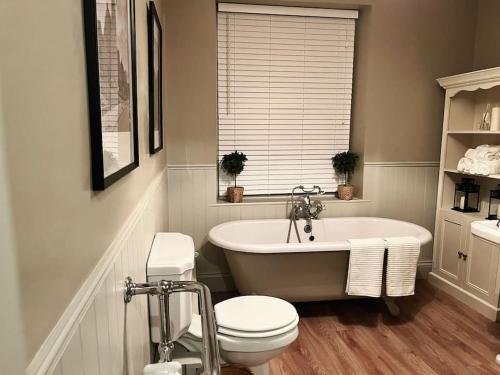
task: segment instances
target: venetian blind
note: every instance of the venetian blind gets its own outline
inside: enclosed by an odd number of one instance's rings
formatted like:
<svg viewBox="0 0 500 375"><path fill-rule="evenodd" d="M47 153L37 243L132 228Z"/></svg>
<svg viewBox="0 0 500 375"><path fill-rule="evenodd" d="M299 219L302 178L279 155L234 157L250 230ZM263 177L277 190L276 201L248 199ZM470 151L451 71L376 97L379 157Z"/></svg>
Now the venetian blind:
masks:
<svg viewBox="0 0 500 375"><path fill-rule="evenodd" d="M244 186L246 195L288 194L294 186L302 184L306 186L318 185L328 192L336 192L337 182L331 163L332 156L349 148L355 26L356 11L328 10L297 8L219 4L218 19L218 122L219 162L224 154L237 150L246 154L248 158L245 169L237 181L239 186ZM224 195L232 182L225 173L219 172L219 194Z"/></svg>

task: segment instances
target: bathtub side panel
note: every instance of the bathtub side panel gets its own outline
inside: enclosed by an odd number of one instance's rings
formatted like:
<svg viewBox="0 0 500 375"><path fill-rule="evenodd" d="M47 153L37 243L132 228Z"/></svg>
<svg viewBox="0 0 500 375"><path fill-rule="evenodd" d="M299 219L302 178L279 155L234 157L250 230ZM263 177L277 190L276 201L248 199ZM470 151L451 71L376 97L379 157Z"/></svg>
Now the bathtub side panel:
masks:
<svg viewBox="0 0 500 375"><path fill-rule="evenodd" d="M225 250L225 254L238 291L244 295L253 294L274 296L292 302L300 302L343 299L347 297L345 293L346 281L346 272L348 264L348 252L283 253L267 254L245 253Z"/></svg>

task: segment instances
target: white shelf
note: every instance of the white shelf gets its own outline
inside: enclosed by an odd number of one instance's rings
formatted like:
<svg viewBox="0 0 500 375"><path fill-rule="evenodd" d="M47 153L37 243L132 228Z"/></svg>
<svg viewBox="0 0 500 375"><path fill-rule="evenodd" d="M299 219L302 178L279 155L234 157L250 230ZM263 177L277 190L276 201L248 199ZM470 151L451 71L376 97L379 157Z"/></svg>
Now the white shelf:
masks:
<svg viewBox="0 0 500 375"><path fill-rule="evenodd" d="M487 176L483 175L473 174L468 173L459 171L455 169L445 168L444 167L444 172L451 173L459 174L469 176L476 177L480 177L494 179L500 179L500 174L492 174Z"/></svg>
<svg viewBox="0 0 500 375"><path fill-rule="evenodd" d="M478 135L476 134L485 135L500 135L500 131L479 130L478 130L451 130L447 131L447 134L465 134Z"/></svg>
<svg viewBox="0 0 500 375"><path fill-rule="evenodd" d="M472 218L480 220L484 220L487 215L487 213L481 212L463 212L455 210L451 208L441 208L441 211L449 212L450 213L459 216L467 217L468 218Z"/></svg>

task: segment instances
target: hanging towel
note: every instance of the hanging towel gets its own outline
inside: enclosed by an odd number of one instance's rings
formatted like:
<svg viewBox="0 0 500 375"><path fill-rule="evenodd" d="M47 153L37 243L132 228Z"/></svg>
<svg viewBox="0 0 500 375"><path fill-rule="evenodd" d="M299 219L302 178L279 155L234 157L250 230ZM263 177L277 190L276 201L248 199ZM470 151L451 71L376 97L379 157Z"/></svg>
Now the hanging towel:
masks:
<svg viewBox="0 0 500 375"><path fill-rule="evenodd" d="M346 292L349 295L361 296L380 297L381 295L382 281L385 246L385 241L380 238L371 238L369 239L355 239L349 240L351 247L350 251L349 264Z"/></svg>
<svg viewBox="0 0 500 375"><path fill-rule="evenodd" d="M414 237L390 237L386 239L388 251L386 282L386 295L395 297L400 296L414 295L416 273L418 261L420 253L420 243L418 239Z"/></svg>

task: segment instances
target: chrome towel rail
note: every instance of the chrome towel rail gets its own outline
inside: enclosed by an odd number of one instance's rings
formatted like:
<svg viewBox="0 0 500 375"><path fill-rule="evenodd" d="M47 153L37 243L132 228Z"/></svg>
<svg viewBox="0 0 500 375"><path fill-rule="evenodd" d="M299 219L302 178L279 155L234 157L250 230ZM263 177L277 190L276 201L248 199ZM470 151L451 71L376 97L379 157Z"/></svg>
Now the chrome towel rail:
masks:
<svg viewBox="0 0 500 375"><path fill-rule="evenodd" d="M194 281L174 281L164 280L147 283L134 283L130 277L127 277L125 281L124 299L125 303L129 303L133 296L142 294L147 295L157 295L160 309L160 322L161 342L159 345L160 361L172 361L172 354L174 346L171 336L169 320L169 298L172 293L192 292L198 294L199 308L201 313L202 329L202 342L203 346L202 357L204 372L207 375L220 375L220 358L216 330L215 317L209 288L202 283Z"/></svg>

